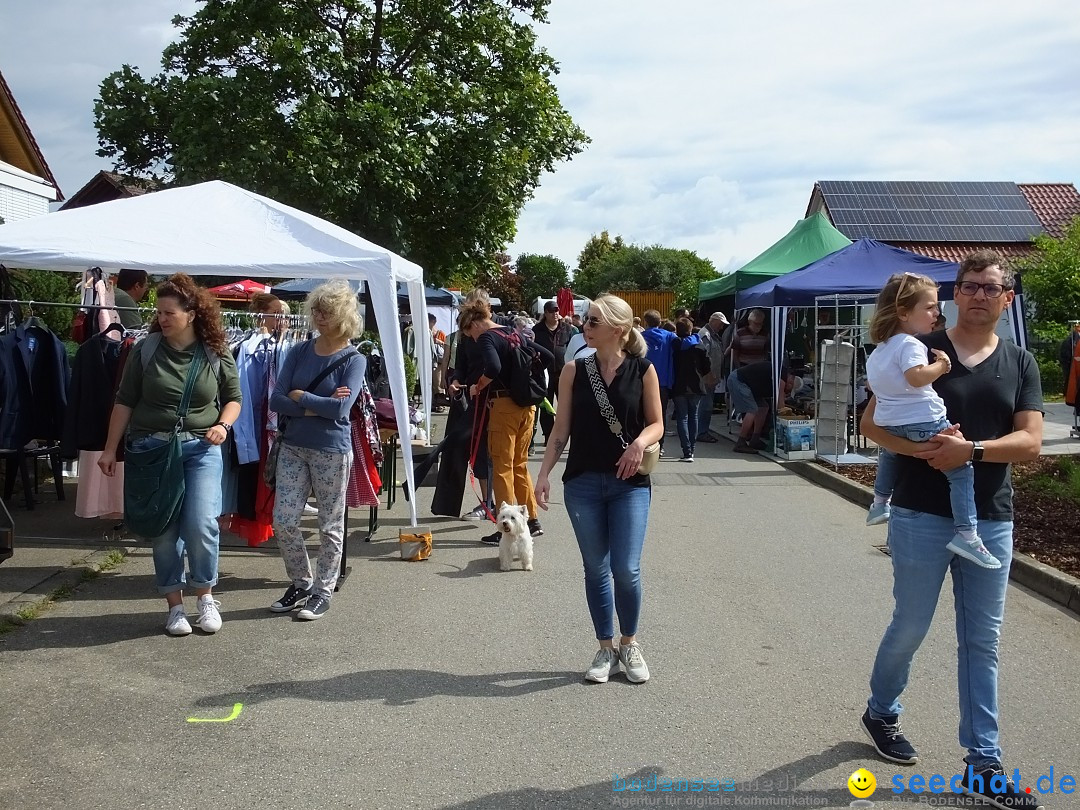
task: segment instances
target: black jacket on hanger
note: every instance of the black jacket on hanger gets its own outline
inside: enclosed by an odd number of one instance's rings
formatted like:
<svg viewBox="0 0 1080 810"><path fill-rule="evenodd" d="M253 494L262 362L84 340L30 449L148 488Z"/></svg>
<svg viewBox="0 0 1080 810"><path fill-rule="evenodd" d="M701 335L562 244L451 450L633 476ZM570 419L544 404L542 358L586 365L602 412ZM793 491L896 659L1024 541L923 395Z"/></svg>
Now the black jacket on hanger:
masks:
<svg viewBox="0 0 1080 810"><path fill-rule="evenodd" d="M58 441L62 435L66 410L69 369L64 345L50 330L30 319L11 333L0 337L0 449L20 449L32 440Z"/></svg>
<svg viewBox="0 0 1080 810"><path fill-rule="evenodd" d="M109 421L118 383L121 363L122 343L107 338L105 333L98 333L81 345L74 358L69 393L70 405L67 409L61 447L61 457L71 459L76 458L80 450L103 451L107 437Z"/></svg>

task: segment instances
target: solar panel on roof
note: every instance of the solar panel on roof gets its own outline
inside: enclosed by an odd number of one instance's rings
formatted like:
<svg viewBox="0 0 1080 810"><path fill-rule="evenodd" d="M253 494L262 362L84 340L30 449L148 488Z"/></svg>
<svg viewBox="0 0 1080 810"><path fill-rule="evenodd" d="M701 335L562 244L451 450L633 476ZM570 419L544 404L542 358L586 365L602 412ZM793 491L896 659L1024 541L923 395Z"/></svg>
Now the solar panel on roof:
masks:
<svg viewBox="0 0 1080 810"><path fill-rule="evenodd" d="M1017 184L1002 182L843 181L820 181L819 186L835 226L850 239L865 237L893 241L1008 242L1027 241L1032 236L1043 232L1042 226Z"/></svg>

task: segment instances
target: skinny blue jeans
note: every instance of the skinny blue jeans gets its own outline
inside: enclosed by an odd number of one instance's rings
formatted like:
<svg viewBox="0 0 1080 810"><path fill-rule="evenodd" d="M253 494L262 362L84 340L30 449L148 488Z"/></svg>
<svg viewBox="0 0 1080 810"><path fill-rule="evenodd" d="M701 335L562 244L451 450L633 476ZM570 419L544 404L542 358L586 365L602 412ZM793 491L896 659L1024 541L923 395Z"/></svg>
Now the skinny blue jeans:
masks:
<svg viewBox="0 0 1080 810"><path fill-rule="evenodd" d="M1001 760L998 714L998 666L999 646L1013 546L1012 521L978 521L978 531L987 549L1003 563L1000 569L986 569L951 552L946 546L954 534L951 519L893 506L891 514L888 541L892 558L894 611L878 650L870 679L869 711L877 718L899 714L903 709L899 699L908 683L912 661L930 627L946 572L951 573L955 608L958 652L959 742L968 752L965 761L977 770Z"/></svg>
<svg viewBox="0 0 1080 810"><path fill-rule="evenodd" d="M977 518L974 496L974 467L970 461L960 467L943 472L949 482L950 502L956 530L965 529L976 530ZM875 494L886 499L890 498L895 487L897 472L896 454L882 448L879 452L877 472L874 487ZM949 426L948 420L944 418L934 422L918 423L896 426L883 426L883 429L894 435L916 442L925 442Z"/></svg>
<svg viewBox="0 0 1080 810"><path fill-rule="evenodd" d="M615 473L585 472L564 483L564 501L576 535L583 562L587 602L598 640L612 640L614 635L614 614L618 613L621 635L634 637L637 633L642 601L641 558L651 500L651 487L637 487L617 478Z"/></svg>
<svg viewBox="0 0 1080 810"><path fill-rule="evenodd" d="M199 438L182 441L185 488L185 494L179 515L159 537L151 538L156 584L159 593L164 594L183 590L186 585L196 588L210 588L217 584L220 537L220 531L217 519L221 512L222 448ZM166 444L165 440L150 436L133 441L134 449L148 449ZM185 573L185 553L190 572Z"/></svg>
<svg viewBox="0 0 1080 810"><path fill-rule="evenodd" d="M699 394L680 394L673 397L675 412L676 425L684 457L693 453L699 432L699 416L700 406L703 396Z"/></svg>

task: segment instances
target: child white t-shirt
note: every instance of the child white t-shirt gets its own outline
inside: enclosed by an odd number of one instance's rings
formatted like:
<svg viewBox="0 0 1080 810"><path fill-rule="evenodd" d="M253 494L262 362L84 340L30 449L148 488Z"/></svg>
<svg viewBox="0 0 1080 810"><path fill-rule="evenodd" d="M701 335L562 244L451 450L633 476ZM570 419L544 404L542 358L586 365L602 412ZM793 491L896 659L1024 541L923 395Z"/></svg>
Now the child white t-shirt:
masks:
<svg viewBox="0 0 1080 810"><path fill-rule="evenodd" d="M921 365L930 365L926 345L912 335L900 332L877 346L867 359L867 378L876 400L874 423L880 426L893 426L932 422L946 417L946 408L942 399L929 384L921 387L912 387L903 375L905 371Z"/></svg>

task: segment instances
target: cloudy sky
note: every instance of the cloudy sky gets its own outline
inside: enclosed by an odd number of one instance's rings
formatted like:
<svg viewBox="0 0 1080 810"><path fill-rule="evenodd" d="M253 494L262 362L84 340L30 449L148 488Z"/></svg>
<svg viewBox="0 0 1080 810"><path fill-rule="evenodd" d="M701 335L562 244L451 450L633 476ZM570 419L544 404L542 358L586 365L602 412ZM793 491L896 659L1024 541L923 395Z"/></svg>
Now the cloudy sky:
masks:
<svg viewBox="0 0 1080 810"><path fill-rule="evenodd" d="M556 81L564 104L593 141L585 152L547 177L521 215L512 253L553 253L571 265L589 236L605 229L629 242L692 249L722 270L737 268L781 237L804 213L814 182L822 179L1080 182L1080 14L1074 0L906 0L902 3L843 0L667 0L554 0L540 40L562 65ZM0 6L0 66L66 195L72 194L106 163L97 157L91 109L100 79L126 62L154 72L164 44L175 35L169 18L196 6L192 0L4 0Z"/></svg>

